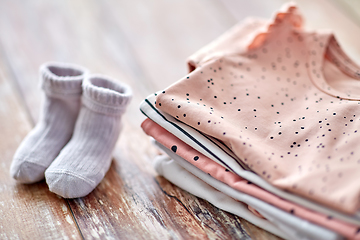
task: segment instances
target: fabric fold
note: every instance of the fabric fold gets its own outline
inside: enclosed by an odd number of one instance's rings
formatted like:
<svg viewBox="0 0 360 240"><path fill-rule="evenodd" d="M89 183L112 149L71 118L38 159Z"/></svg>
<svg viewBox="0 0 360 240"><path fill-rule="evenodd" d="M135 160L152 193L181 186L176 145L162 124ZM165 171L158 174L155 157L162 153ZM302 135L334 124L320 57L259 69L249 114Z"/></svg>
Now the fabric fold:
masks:
<svg viewBox="0 0 360 240"><path fill-rule="evenodd" d="M132 93L130 87L125 84L116 84L116 81L105 76L101 75L93 75L89 78L86 78L83 83L83 91L82 100L83 104L93 111L104 114L113 115L121 115L125 111L127 106L131 99Z"/></svg>
<svg viewBox="0 0 360 240"><path fill-rule="evenodd" d="M50 96L59 98L78 97L82 94L82 83L84 78L89 74L88 70L81 66L73 64L56 62L48 62L40 66L41 83L41 87L49 97Z"/></svg>
<svg viewBox="0 0 360 240"><path fill-rule="evenodd" d="M246 167L274 186L350 215L356 214L360 205L360 182L354 181L360 173L360 166L358 144L360 140L360 119L357 113L360 109L357 99L347 97L360 95L360 91L352 74L345 73L325 57L333 36L330 31L306 31L301 28L302 19L295 6L290 5L276 15L274 20L263 33L259 33L246 51L240 52L235 48L233 54L229 54L225 51L199 65L196 69L158 94L156 98L156 108L204 134L218 140L226 145ZM355 67L348 61L343 61L351 70ZM334 95L337 91L344 94Z"/></svg>
<svg viewBox="0 0 360 240"><path fill-rule="evenodd" d="M359 226L341 221L336 218L325 215L308 209L300 205L287 201L260 188L255 184L244 179L227 169L213 161L183 142L150 119L145 119L141 126L145 133L153 138L162 145L168 149L170 149L177 155L190 163L205 173L226 184L234 189L247 194L272 205L293 215L323 227L325 227L346 237L352 239L360 239L360 232L358 232Z"/></svg>

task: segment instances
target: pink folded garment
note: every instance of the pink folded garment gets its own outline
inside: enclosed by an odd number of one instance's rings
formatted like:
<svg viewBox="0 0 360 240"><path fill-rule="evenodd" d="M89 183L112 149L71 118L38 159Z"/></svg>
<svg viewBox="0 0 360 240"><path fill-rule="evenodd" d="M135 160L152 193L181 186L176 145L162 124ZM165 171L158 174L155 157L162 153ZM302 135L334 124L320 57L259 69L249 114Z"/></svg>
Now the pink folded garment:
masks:
<svg viewBox="0 0 360 240"><path fill-rule="evenodd" d="M360 239L360 226L358 226L346 223L326 215L315 212L293 203L278 197L275 195L264 190L233 173L210 159L183 142L150 119L145 119L141 126L145 133L153 138L166 147L170 149L183 158L201 170L209 174L213 177L225 183L235 189L264 201L299 217L334 231L350 239Z"/></svg>
<svg viewBox="0 0 360 240"><path fill-rule="evenodd" d="M302 29L302 18L295 6L288 6L285 10L277 13L274 19L261 31L261 24L256 25L256 34L252 31L245 32L241 39L228 37L208 46L206 50L192 57L189 65L192 72L169 87L156 97L156 107L192 127L225 143L249 168L274 186L302 196L329 207L352 215L360 208L360 149L360 101L359 68L343 52L330 31L319 31L309 32ZM240 47L246 42L246 47Z"/></svg>

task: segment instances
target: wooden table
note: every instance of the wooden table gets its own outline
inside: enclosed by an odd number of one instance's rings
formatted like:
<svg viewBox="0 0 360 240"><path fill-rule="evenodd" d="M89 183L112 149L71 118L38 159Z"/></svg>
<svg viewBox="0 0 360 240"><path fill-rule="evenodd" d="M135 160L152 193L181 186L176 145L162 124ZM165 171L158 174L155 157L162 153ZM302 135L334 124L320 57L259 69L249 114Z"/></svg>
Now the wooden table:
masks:
<svg viewBox="0 0 360 240"><path fill-rule="evenodd" d="M86 0L35 0L31 1L1 0L0 7L0 239L233 239L279 239L238 217L220 210L208 203L176 187L163 178L158 176L150 164L157 151L139 127L144 118L138 108L140 101L149 94L164 88L186 74L185 58L218 36L237 22L250 14L268 18L286 1L206 0L180 0L176 1L154 0L123 1L109 0L104 1ZM123 120L125 127L116 146L112 165L105 178L95 190L86 197L77 199L63 199L50 192L45 182L28 185L19 184L9 176L9 168L16 148L38 119L42 92L38 86L38 68L41 63L52 60L77 63L87 67L93 72L110 75L130 85L133 89L134 97ZM317 1L305 0L300 5L311 28L330 27L334 29L340 40L353 58L360 62L358 15L344 3L322 0Z"/></svg>

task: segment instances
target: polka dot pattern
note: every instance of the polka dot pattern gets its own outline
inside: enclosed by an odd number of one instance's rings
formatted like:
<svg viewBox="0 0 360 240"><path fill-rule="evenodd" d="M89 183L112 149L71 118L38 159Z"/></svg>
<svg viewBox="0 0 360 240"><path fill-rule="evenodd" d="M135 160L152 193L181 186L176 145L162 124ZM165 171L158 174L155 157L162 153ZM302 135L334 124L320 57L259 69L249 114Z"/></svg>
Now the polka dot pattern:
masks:
<svg viewBox="0 0 360 240"><path fill-rule="evenodd" d="M287 212L321 226L328 228L341 234L351 239L360 239L360 234L357 232L358 226L341 221L332 217L309 210L303 207L283 199L273 194L268 192L246 180L210 159L183 142L150 119L146 119L141 125L145 133L152 137L157 141L167 148L172 149L176 146L177 154L204 172L209 174L220 181L241 192L248 194L273 205ZM257 214L256 210L252 213Z"/></svg>
<svg viewBox="0 0 360 240"><path fill-rule="evenodd" d="M223 45L223 51L210 59L202 52L203 60L199 60L191 73L168 88L157 96L156 107L183 122L199 130L224 142L248 167L273 185L300 195L347 213L353 213L360 207L360 181L353 181L360 175L360 152L357 147L360 140L360 86L358 87L359 68L345 56L332 34L327 32L308 32L301 29L301 18L295 7L290 7L285 11L277 14L266 30L255 35L245 51L230 51L235 43Z"/></svg>

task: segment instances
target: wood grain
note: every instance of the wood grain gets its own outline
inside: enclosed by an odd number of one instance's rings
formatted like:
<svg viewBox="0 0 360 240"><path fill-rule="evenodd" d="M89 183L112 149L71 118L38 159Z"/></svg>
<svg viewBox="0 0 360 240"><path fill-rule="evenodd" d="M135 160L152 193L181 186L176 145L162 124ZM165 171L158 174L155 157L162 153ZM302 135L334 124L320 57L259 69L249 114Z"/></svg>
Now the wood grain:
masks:
<svg viewBox="0 0 360 240"><path fill-rule="evenodd" d="M1 135L0 140L0 231L0 239L81 239L79 232L66 201L49 192L45 183L41 182L36 184L28 185L18 184L9 176L9 170L12 158L15 151L20 142L31 128L31 125L28 120L25 111L18 98L19 97L10 81L11 80L8 74L1 58L0 59L0 131Z"/></svg>
<svg viewBox="0 0 360 240"><path fill-rule="evenodd" d="M247 228L254 232L251 224L243 225L244 220L226 213L174 186L164 179L157 176L150 162L157 152L139 126L144 117L138 109L140 101L153 92L165 87L175 81L187 72L185 58L200 47L210 41L236 22L218 1L180 1L170 4L165 1L102 1L45 1L37 0L30 3L4 0L0 2L0 31L7 33L0 36L0 43L3 50L1 54L12 77L12 82L29 113L27 127L17 139L13 146L14 150L32 125L37 122L40 106L41 91L38 87L38 66L43 62L50 60L73 62L86 66L92 71L110 75L127 83L133 88L134 98L123 120L124 128L115 150L113 164L105 178L93 192L84 198L65 201L48 192L45 182L31 185L16 184L17 188L32 192L31 201L21 190L17 201L23 200L15 211L31 214L36 210L47 222L48 226L56 225L58 221L49 218L46 206L42 204L50 196L63 204L49 203L55 214L71 225L58 225L64 230L58 230L62 237L53 235L51 230L43 229L36 223L19 223L24 234L33 231L32 238L70 238L74 235L71 231L78 226L77 238L96 239L250 239ZM13 236L9 229L4 229L5 234ZM13 108L13 114L20 114L20 110ZM64 213L73 213L74 218L70 218ZM11 152L7 160L8 166L11 161ZM26 208L29 204L36 206L31 209ZM262 230L258 230L267 236L271 236ZM202 35L196 34L201 30Z"/></svg>
<svg viewBox="0 0 360 240"><path fill-rule="evenodd" d="M240 218L220 210L208 203L178 188L156 174L150 161L158 152L138 126L145 117L138 111L139 102L148 95L173 83L188 71L184 60L192 53L218 36L241 19L250 14L269 18L284 0L273 0L261 5L255 2L226 0L172 1L156 0L150 1L142 0L136 1L56 0L52 1L38 0L24 2L19 0L2 0L0 4L0 93L0 213L0 239L80 239L274 239L278 238ZM13 153L25 135L38 120L41 91L38 87L38 66L48 60L72 62L86 66L93 72L107 74L130 85L134 93L134 97L123 119L124 129L114 151L113 163L105 178L95 190L84 198L64 200L49 192L45 182L29 185L18 184L10 178L8 171Z"/></svg>

